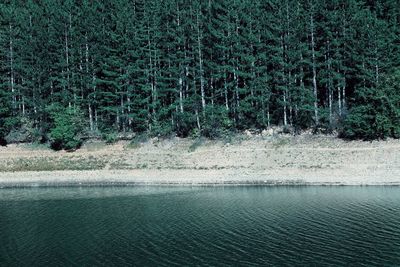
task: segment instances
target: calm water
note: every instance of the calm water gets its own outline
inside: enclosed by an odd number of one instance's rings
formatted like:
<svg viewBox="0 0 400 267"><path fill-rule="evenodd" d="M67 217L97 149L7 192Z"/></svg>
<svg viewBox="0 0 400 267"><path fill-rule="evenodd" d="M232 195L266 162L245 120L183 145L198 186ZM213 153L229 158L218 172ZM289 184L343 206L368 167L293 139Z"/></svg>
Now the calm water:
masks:
<svg viewBox="0 0 400 267"><path fill-rule="evenodd" d="M400 266L400 187L250 187L178 188L135 187L129 188L0 189L0 266L82 266L103 265L108 266L133 264L140 266L202 265L211 266L219 265L240 266L258 265L323 266L331 265L382 266Z"/></svg>

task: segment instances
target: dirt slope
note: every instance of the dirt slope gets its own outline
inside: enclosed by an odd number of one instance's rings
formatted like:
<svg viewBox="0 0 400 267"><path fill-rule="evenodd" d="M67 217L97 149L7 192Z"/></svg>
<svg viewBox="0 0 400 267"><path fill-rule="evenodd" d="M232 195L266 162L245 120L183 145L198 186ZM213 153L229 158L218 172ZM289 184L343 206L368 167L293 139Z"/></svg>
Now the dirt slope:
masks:
<svg viewBox="0 0 400 267"><path fill-rule="evenodd" d="M400 184L400 140L392 140L369 142L354 141L348 142L329 136L316 136L306 134L295 137L281 135L277 136L242 136L229 141L196 140L175 138L166 140L153 139L145 143L131 145L127 142L120 142L110 146L99 142L89 143L76 152L55 152L48 149L35 147L28 145L11 145L5 148L0 148L0 184L22 181L28 181L37 183L78 182L114 182L191 184L238 183L271 183L340 184Z"/></svg>

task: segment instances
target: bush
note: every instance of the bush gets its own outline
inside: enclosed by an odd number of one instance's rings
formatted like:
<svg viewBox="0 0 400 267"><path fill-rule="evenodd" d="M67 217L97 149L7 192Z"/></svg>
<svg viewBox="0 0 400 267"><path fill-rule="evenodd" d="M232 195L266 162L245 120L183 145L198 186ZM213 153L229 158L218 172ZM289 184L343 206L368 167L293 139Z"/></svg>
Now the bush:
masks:
<svg viewBox="0 0 400 267"><path fill-rule="evenodd" d="M36 127L35 126L33 121L27 118L23 117L19 118L17 118L18 121L10 131L5 138L8 143L15 143L36 142L40 142L44 139L44 135L40 129Z"/></svg>
<svg viewBox="0 0 400 267"><path fill-rule="evenodd" d="M0 135L0 146L6 146L7 145L7 141L2 137Z"/></svg>
<svg viewBox="0 0 400 267"><path fill-rule="evenodd" d="M350 139L362 139L366 140L379 139L383 139L387 137L400 138L400 71L398 71L387 78L380 88L363 88L358 90L356 100L357 105L353 106L350 111L344 122L341 134L342 137Z"/></svg>
<svg viewBox="0 0 400 267"><path fill-rule="evenodd" d="M7 142L5 136L6 128L5 130L4 126L1 125L2 124L0 119L0 145L1 146L6 146L7 144Z"/></svg>
<svg viewBox="0 0 400 267"><path fill-rule="evenodd" d="M115 143L118 139L118 136L116 132L111 131L107 131L102 134L102 138L107 144L111 144Z"/></svg>
<svg viewBox="0 0 400 267"><path fill-rule="evenodd" d="M200 137L198 139L197 137L189 147L189 151L188 149L189 152L193 152L198 148L205 142L204 138Z"/></svg>
<svg viewBox="0 0 400 267"><path fill-rule="evenodd" d="M212 139L217 138L228 136L230 135L231 129L233 125L232 121L229 117L228 111L223 107L217 107L213 108L211 107L206 110L206 117L205 122L202 127L202 135Z"/></svg>
<svg viewBox="0 0 400 267"><path fill-rule="evenodd" d="M173 128L169 122L162 122L154 120L151 126L151 128L150 135L156 137L168 137L174 134Z"/></svg>
<svg viewBox="0 0 400 267"><path fill-rule="evenodd" d="M134 138L133 138L128 146L128 148L130 148L132 149L140 147L140 145L148 141L149 139L148 133L144 132L142 133L140 133L134 136Z"/></svg>
<svg viewBox="0 0 400 267"><path fill-rule="evenodd" d="M343 128L341 136L350 139L363 139L367 140L378 139L382 139L388 137L393 137L398 138L400 133L400 126L399 113L393 110L388 102L388 99L382 98L382 99L375 101L371 104L361 106L357 106L351 109L350 113L344 122ZM376 104L380 105L380 109L375 107Z"/></svg>
<svg viewBox="0 0 400 267"><path fill-rule="evenodd" d="M188 112L184 112L182 113L178 112L175 118L176 122L175 129L174 129L177 135L181 137L188 137L196 126L196 119L194 115Z"/></svg>
<svg viewBox="0 0 400 267"><path fill-rule="evenodd" d="M6 138L5 138L8 133L9 132L11 127L10 119L12 119L10 108L10 102L8 101L9 97L5 90L4 92L0 87L0 145L4 147L7 143Z"/></svg>
<svg viewBox="0 0 400 267"><path fill-rule="evenodd" d="M50 138L51 148L55 150L59 150L63 149L68 150L74 150L80 147L82 143L82 139L81 134L84 127L81 114L79 109L69 108L57 108L56 110L52 110L51 114L54 124L50 131Z"/></svg>
<svg viewBox="0 0 400 267"><path fill-rule="evenodd" d="M189 134L189 137L192 139L196 139L201 137L201 131L196 127L197 128L192 129Z"/></svg>

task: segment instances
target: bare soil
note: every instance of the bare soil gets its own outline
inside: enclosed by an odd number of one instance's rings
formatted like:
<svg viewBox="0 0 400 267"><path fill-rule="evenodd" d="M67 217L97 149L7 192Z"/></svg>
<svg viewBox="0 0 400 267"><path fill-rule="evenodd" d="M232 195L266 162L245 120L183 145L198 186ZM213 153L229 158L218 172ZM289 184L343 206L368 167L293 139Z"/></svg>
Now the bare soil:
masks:
<svg viewBox="0 0 400 267"><path fill-rule="evenodd" d="M0 148L0 187L10 186L31 185L128 184L206 185L229 184L265 184L269 185L282 184L355 185L400 185L400 140L391 139L383 141L366 142L360 141L345 141L332 136L304 134L297 136L275 135L274 136L248 135L239 136L230 140L220 141L201 139L196 140L175 138L169 139L152 139L144 143L132 144L126 141L110 145L99 142L89 142L75 152L53 151L48 148L26 144L12 145Z"/></svg>

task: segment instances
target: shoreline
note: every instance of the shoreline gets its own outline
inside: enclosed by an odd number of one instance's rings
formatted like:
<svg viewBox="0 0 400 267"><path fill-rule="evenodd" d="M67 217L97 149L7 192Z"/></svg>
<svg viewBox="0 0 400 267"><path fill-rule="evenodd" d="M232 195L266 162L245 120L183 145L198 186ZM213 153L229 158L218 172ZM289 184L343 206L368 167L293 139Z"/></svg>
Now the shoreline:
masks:
<svg viewBox="0 0 400 267"><path fill-rule="evenodd" d="M285 185L308 186L306 185L337 186L351 185L353 186L400 185L400 140L391 139L384 141L365 142L359 141L345 141L329 136L300 135L294 136L243 136L229 143L218 140L198 140L174 138L165 140L153 139L143 143L133 145L128 142L119 142L110 146L100 142L87 143L79 150L73 153L62 151L56 152L44 147L40 148L30 145L11 145L5 148L0 146L0 188L54 186L173 186L223 186L256 185L272 186Z"/></svg>
<svg viewBox="0 0 400 267"><path fill-rule="evenodd" d="M104 186L400 186L400 179L388 176L380 176L379 178L375 175L352 176L348 175L338 176L337 172L330 175L325 171L315 171L300 175L296 175L296 170L289 172L248 172L245 174L240 170L238 175L231 171L190 170L191 175L188 179L187 170L145 170L123 171L100 171L66 171L44 172L0 172L0 188L39 187L81 187Z"/></svg>

